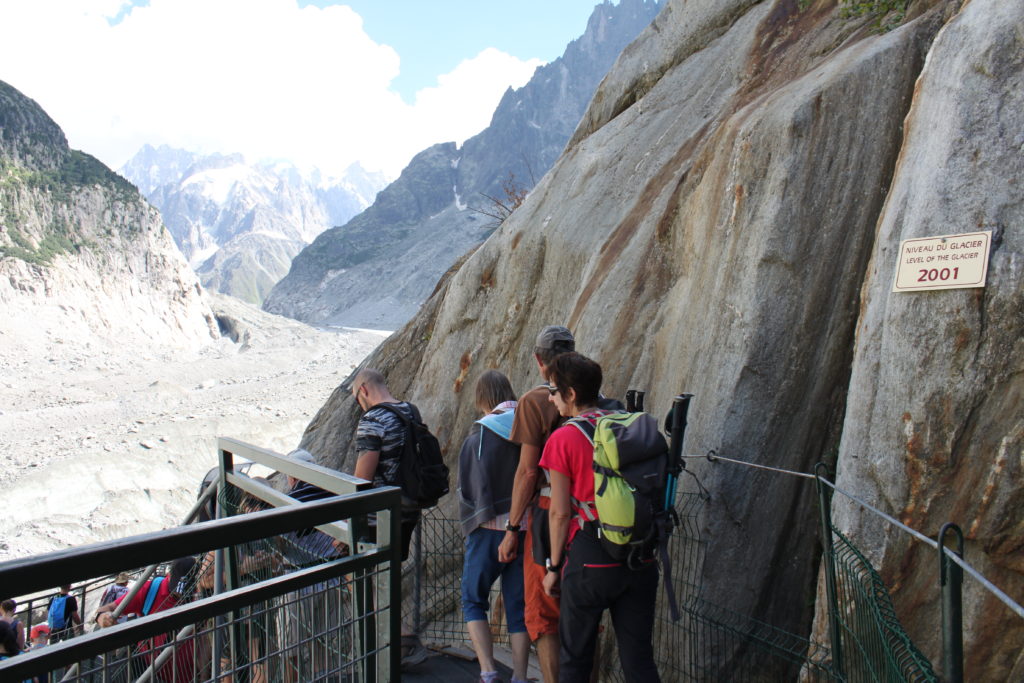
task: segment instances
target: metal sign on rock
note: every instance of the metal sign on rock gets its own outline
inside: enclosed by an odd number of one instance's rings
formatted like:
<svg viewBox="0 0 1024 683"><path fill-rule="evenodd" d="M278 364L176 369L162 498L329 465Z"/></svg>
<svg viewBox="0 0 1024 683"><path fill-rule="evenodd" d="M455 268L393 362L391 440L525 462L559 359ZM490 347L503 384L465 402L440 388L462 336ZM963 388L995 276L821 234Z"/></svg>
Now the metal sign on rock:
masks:
<svg viewBox="0 0 1024 683"><path fill-rule="evenodd" d="M893 292L984 287L986 281L988 260L991 241L991 230L964 234L910 239L901 242L896 274L893 287Z"/></svg>

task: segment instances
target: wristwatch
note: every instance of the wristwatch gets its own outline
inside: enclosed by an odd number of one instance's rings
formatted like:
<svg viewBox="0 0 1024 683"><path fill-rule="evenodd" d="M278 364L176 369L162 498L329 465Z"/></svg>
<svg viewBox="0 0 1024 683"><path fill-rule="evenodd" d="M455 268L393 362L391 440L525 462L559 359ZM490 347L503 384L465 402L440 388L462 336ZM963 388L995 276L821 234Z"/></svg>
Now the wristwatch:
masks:
<svg viewBox="0 0 1024 683"><path fill-rule="evenodd" d="M549 556L545 561L545 567L548 572L556 572L560 571L561 567L561 562L557 565L553 564Z"/></svg>
<svg viewBox="0 0 1024 683"><path fill-rule="evenodd" d="M505 529L507 531L517 532L520 531L520 524L513 525L510 520L506 522Z"/></svg>

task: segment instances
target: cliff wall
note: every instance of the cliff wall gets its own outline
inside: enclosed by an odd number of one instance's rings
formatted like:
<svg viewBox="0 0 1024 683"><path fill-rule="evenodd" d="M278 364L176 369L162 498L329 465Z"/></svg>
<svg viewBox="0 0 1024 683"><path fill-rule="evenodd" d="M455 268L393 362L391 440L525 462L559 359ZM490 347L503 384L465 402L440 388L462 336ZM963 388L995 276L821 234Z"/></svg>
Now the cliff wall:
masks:
<svg viewBox="0 0 1024 683"><path fill-rule="evenodd" d="M544 324L565 323L576 333L579 350L599 360L605 371L605 394L621 396L627 388L646 389L649 408L662 415L679 391L695 393L686 448L802 472L822 461L838 467L840 485L881 505L933 537L946 520L960 521L971 538L967 555L998 584L1019 591L1021 421L1021 209L1021 7L993 0L914 2L896 28L879 34L872 19L845 19L835 2L673 0L622 55L599 89L567 149L521 207L472 255L452 268L419 313L365 362L386 372L395 394L417 402L453 458L474 416L471 389L480 372L494 366L507 372L519 392L539 382L530 353L535 334ZM701 578L706 597L716 604L796 633L811 634L819 559L813 482L757 470L703 462L692 465L713 495L699 523L708 548ZM838 500L838 523L871 548L895 594L901 617L935 664L941 662L936 635L937 560ZM984 289L890 294L900 239L989 229L994 229L988 284ZM979 594L967 629L968 679L1004 680L1024 644L1019 621L1011 622ZM341 385L309 425L302 443L323 460L351 471L357 406Z"/></svg>

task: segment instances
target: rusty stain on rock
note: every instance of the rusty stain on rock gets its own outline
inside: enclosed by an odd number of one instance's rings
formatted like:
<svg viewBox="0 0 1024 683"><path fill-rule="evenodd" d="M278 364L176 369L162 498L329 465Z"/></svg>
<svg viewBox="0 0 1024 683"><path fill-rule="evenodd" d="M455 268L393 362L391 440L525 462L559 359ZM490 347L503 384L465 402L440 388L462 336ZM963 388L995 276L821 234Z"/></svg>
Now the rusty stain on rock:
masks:
<svg viewBox="0 0 1024 683"><path fill-rule="evenodd" d="M460 371L454 383L454 389L455 393L460 393L472 362L472 352L466 351L462 356L460 360Z"/></svg>
<svg viewBox="0 0 1024 683"><path fill-rule="evenodd" d="M484 269L481 275L480 282L482 288L489 289L493 288L496 284L495 275L495 263L493 263Z"/></svg>

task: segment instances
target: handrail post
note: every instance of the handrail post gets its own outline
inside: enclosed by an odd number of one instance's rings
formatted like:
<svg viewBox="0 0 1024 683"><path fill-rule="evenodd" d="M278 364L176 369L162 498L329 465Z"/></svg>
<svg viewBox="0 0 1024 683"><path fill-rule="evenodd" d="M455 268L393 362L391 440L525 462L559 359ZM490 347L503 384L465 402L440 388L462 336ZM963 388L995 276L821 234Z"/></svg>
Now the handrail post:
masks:
<svg viewBox="0 0 1024 683"><path fill-rule="evenodd" d="M822 529L822 541L825 560L826 584L826 589L829 617L829 627L830 643L832 651L832 667L841 680L844 675L840 629L838 621L839 614L838 605L836 574L833 543L830 504L830 498L822 481L828 473L828 467L823 463L819 462L815 466L816 483L818 492L820 517Z"/></svg>
<svg viewBox="0 0 1024 683"><path fill-rule="evenodd" d="M963 683L963 631L962 608L962 591L963 569L946 555L945 538L948 531L953 531L957 538L957 549L953 551L958 557L963 558L964 552L964 537L961 529L955 523L947 523L941 528L938 539L938 545L940 568L940 584L942 597L943 667L945 680L951 683Z"/></svg>
<svg viewBox="0 0 1024 683"><path fill-rule="evenodd" d="M226 518L227 488L227 470L233 470L233 457L231 453L219 447L218 458L218 483L216 495L215 514L216 519ZM215 680L220 680L221 666L225 653L224 631L229 622L224 615L217 615L214 620L214 649L212 665ZM214 552L214 594L220 594L225 592L226 559L224 549L218 547Z"/></svg>
<svg viewBox="0 0 1024 683"><path fill-rule="evenodd" d="M422 529L424 525L422 517L420 523L415 526L414 533L413 557L414 567L413 606L413 632L418 635L421 633L422 624L421 607L421 595L423 578L424 566L422 559Z"/></svg>
<svg viewBox="0 0 1024 683"><path fill-rule="evenodd" d="M230 665L233 672L232 680L248 683L249 675L247 646L243 648L241 626L238 621L239 613L233 610L228 614L228 648L230 652ZM236 512L235 506L230 505L229 494L231 488L228 483L227 476L228 472L234 472L234 453L219 447L218 518L234 516ZM215 582L223 578L225 582L224 589L231 591L240 586L237 546L231 545L217 552L216 558L222 560L219 564L215 562L216 571Z"/></svg>
<svg viewBox="0 0 1024 683"><path fill-rule="evenodd" d="M389 584L388 601L390 610L389 617L389 680L400 680L401 674L402 594L402 573L401 512L400 502L390 509L391 537L391 547L388 580ZM415 633L419 635L418 624ZM422 518L417 527L422 526Z"/></svg>

